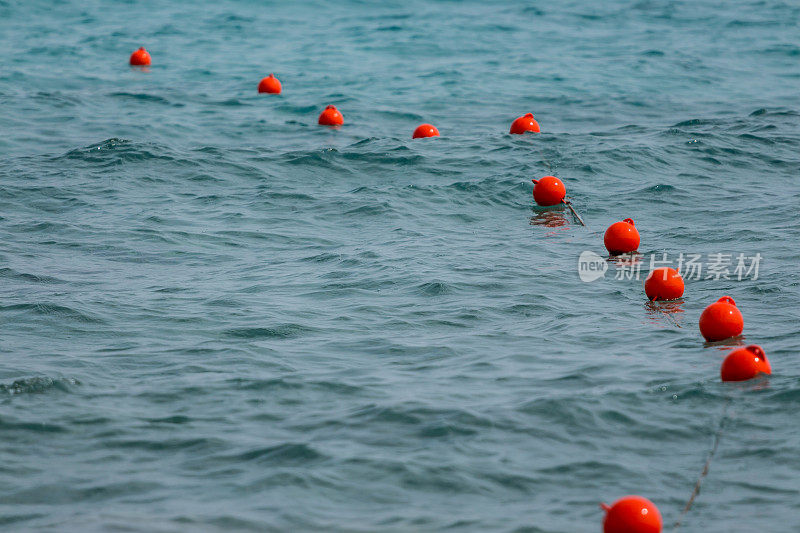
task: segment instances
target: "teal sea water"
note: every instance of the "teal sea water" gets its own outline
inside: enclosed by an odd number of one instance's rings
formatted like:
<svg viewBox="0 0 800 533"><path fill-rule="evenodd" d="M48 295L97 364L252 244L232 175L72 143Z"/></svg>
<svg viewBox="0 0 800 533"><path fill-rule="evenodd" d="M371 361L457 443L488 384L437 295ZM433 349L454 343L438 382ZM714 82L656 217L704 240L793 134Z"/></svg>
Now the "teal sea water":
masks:
<svg viewBox="0 0 800 533"><path fill-rule="evenodd" d="M777 0L490 2L463 1L208 2L0 0L0 391L0 529L11 531L447 531L600 532L600 502L640 493L659 505L667 530L679 519L722 425L720 445L680 532L800 531L799 326L800 4ZM641 231L644 273L651 254L762 254L758 279L687 279L685 299L663 309L646 304L641 280L616 279L614 262L604 278L587 284L578 277L578 257L584 250L603 254L603 230L629 216ZM734 298L745 316L744 338L706 346L696 327L701 309L724 294ZM739 385L721 384L718 367L731 345L760 343L772 361L773 376ZM533 207L531 178L549 174L562 178L586 228L562 210ZM511 120L532 111L543 129L539 135L508 136ZM346 124L337 130L317 126L317 114L330 103L342 110ZM284 85L280 96L256 95L257 82L273 71ZM129 68L128 55L144 44L154 59L149 70ZM412 141L410 132L423 121L437 125L442 137Z"/></svg>

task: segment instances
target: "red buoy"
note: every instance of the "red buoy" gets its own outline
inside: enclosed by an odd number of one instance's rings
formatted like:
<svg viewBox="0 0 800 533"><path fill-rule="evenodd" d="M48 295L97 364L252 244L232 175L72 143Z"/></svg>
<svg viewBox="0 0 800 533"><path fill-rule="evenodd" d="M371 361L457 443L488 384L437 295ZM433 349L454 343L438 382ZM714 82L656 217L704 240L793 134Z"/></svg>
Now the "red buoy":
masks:
<svg viewBox="0 0 800 533"><path fill-rule="evenodd" d="M413 139L420 138L431 137L440 135L438 129L434 126L430 124L422 124L415 129L412 136Z"/></svg>
<svg viewBox="0 0 800 533"><path fill-rule="evenodd" d="M632 219L628 218L620 222L616 222L607 229L604 236L604 242L605 246L611 255L617 255L632 252L637 250L640 243L640 235L635 227Z"/></svg>
<svg viewBox="0 0 800 533"><path fill-rule="evenodd" d="M733 299L728 296L724 296L704 309L700 317L699 322L700 331L703 337L709 342L718 341L737 336L741 334L743 329L743 318Z"/></svg>
<svg viewBox="0 0 800 533"><path fill-rule="evenodd" d="M565 186L561 180L553 176L545 176L538 180L534 179L532 180L534 184L533 195L535 202L541 206L550 206L562 203L566 194Z"/></svg>
<svg viewBox="0 0 800 533"><path fill-rule="evenodd" d="M735 381L743 381L751 379L755 377L760 373L771 374L771 367L762 348L757 345L749 345L744 348L740 348L733 351L726 357L721 366L721 379L726 382Z"/></svg>
<svg viewBox="0 0 800 533"><path fill-rule="evenodd" d="M510 134L523 134L528 131L537 133L540 132L540 128L532 113L528 113L523 116L519 117L513 121L510 130Z"/></svg>
<svg viewBox="0 0 800 533"><path fill-rule="evenodd" d="M258 86L258 93L262 93L277 94L281 93L282 87L281 83L272 73L267 77L263 78L260 82Z"/></svg>
<svg viewBox="0 0 800 533"><path fill-rule="evenodd" d="M662 529L662 519L659 511L655 505L647 499L640 496L627 496L618 500L611 506L600 504L606 513L603 523L603 533L660 533Z"/></svg>
<svg viewBox="0 0 800 533"><path fill-rule="evenodd" d="M144 47L140 47L140 48L132 53L129 61L130 65L139 66L147 66L151 64L151 58L149 54Z"/></svg>
<svg viewBox="0 0 800 533"><path fill-rule="evenodd" d="M684 294L684 282L681 276L675 269L667 267L663 267L652 270L644 283L645 292L649 300L671 300L679 298Z"/></svg>
<svg viewBox="0 0 800 533"><path fill-rule="evenodd" d="M343 124L343 118L342 114L338 111L336 107L332 105L328 105L323 111L320 115L318 120L318 124L322 125L331 126L338 126Z"/></svg>

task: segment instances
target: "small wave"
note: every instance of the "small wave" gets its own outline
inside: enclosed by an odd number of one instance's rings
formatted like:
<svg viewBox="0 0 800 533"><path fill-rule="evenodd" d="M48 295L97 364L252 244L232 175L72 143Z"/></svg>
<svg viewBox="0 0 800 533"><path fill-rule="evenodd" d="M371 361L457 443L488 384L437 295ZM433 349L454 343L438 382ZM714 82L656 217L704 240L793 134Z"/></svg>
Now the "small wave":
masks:
<svg viewBox="0 0 800 533"><path fill-rule="evenodd" d="M175 107L181 107L185 104L179 103L172 103L167 99L163 97L146 93L114 92L116 93L110 93L109 96L119 98L130 99L143 102L160 104L165 105L169 105Z"/></svg>
<svg viewBox="0 0 800 533"><path fill-rule="evenodd" d="M349 161L353 161L383 165L387 165L410 166L423 161L424 157L421 155L413 153L406 147L397 147L389 151L371 152L365 152L361 151L355 152L342 152L342 158Z"/></svg>
<svg viewBox="0 0 800 533"><path fill-rule="evenodd" d="M430 282L421 284L416 287L417 292L426 296L441 296L453 292L453 287L445 282L435 281L437 282Z"/></svg>
<svg viewBox="0 0 800 533"><path fill-rule="evenodd" d="M145 419L149 422L153 424L162 424L181 425L189 423L192 421L192 418L185 416L180 415L171 416L160 418L153 418Z"/></svg>
<svg viewBox="0 0 800 533"><path fill-rule="evenodd" d="M781 44L777 45L774 45L767 48L761 50L760 53L774 55L783 55L789 57L795 57L800 56L800 47L792 44Z"/></svg>
<svg viewBox="0 0 800 533"><path fill-rule="evenodd" d="M0 268L0 278L15 279L21 281L26 281L36 283L63 283L64 281L58 278L43 275L31 274L17 271L11 268Z"/></svg>
<svg viewBox="0 0 800 533"><path fill-rule="evenodd" d="M59 92L50 92L40 91L34 95L34 98L44 100L50 105L55 105L55 107L69 107L79 105L81 102L79 98L73 95L66 94Z"/></svg>
<svg viewBox="0 0 800 533"><path fill-rule="evenodd" d="M675 124L670 127L675 128L682 128L686 127L697 126L714 125L719 124L719 121L713 120L702 119L696 118L698 119L691 119L680 122Z"/></svg>
<svg viewBox="0 0 800 533"><path fill-rule="evenodd" d="M9 395L46 393L51 390L56 390L64 392L70 392L72 386L80 385L79 380L68 378L35 377L16 380L10 384L0 384L0 393Z"/></svg>
<svg viewBox="0 0 800 533"><path fill-rule="evenodd" d="M175 438L171 439L156 440L138 439L120 439L108 441L103 444L108 448L133 449L159 452L163 451L190 450L196 451L214 449L221 446L221 440L214 438Z"/></svg>
<svg viewBox="0 0 800 533"><path fill-rule="evenodd" d="M305 465L312 462L316 462L328 458L307 444L297 443L284 443L278 445L253 449L229 458L235 462L246 461L251 461L266 465L274 464L283 466L290 465Z"/></svg>
<svg viewBox="0 0 800 533"><path fill-rule="evenodd" d="M291 165L304 166L308 165L324 167L329 170L332 163L333 164L339 152L336 148L326 148L321 150L313 150L288 152L282 156L283 161ZM336 165L339 170L343 170L343 167Z"/></svg>
<svg viewBox="0 0 800 533"><path fill-rule="evenodd" d="M395 212L395 210L389 202L382 202L378 204L362 205L348 210L343 214L350 216L356 215L359 216L385 216Z"/></svg>
<svg viewBox="0 0 800 533"><path fill-rule="evenodd" d="M477 433L478 430L494 426L494 421L462 409L437 409L413 405L405 405L385 406L370 404L361 408L353 414L353 420L370 425L384 423L418 426L418 431L423 434L443 436L447 434L460 434L465 435Z"/></svg>
<svg viewBox="0 0 800 533"><path fill-rule="evenodd" d="M301 260L305 261L314 262L324 262L337 261L342 259L342 255L334 253L325 252L318 254L302 258Z"/></svg>
<svg viewBox="0 0 800 533"><path fill-rule="evenodd" d="M102 319L88 315L76 309L62 305L46 303L25 303L23 304L15 304L4 306L0 306L0 313L19 311L28 311L38 315L72 319L82 323L103 324L106 322Z"/></svg>
<svg viewBox="0 0 800 533"><path fill-rule="evenodd" d="M781 107L776 108L760 108L750 113L749 117L763 116L785 117L783 116L795 117L800 116L800 112L792 109Z"/></svg>
<svg viewBox="0 0 800 533"><path fill-rule="evenodd" d="M272 391L284 389L298 389L303 387L303 384L286 380L281 378L263 379L253 379L236 378L236 379L227 381L230 385L234 386L238 389L244 390L261 391Z"/></svg>
<svg viewBox="0 0 800 533"><path fill-rule="evenodd" d="M220 100L215 102L211 102L212 104L225 107L242 107L251 106L250 102L243 101L238 98L227 98L229 99Z"/></svg>
<svg viewBox="0 0 800 533"><path fill-rule="evenodd" d="M127 162L141 161L151 159L156 159L168 161L175 161L177 157L166 154L163 148L151 143L146 144L136 143L126 139L116 138L110 138L103 141L81 148L71 150L61 156L55 157L54 162L61 159L78 160L94 164L100 164L104 167L119 165Z"/></svg>
<svg viewBox="0 0 800 533"><path fill-rule="evenodd" d="M224 336L246 339L285 339L299 337L314 330L298 324L290 323L272 327L256 327L234 328L223 331Z"/></svg>
<svg viewBox="0 0 800 533"><path fill-rule="evenodd" d="M658 193L671 192L676 190L676 187L666 184L658 184L652 186L641 189L641 192L647 192Z"/></svg>

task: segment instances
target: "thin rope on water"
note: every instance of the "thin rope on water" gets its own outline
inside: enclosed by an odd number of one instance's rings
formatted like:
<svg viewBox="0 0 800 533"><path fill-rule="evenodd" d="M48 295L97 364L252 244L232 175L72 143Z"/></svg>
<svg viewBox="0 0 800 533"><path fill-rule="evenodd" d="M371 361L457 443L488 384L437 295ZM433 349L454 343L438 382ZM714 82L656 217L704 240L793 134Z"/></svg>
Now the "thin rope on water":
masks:
<svg viewBox="0 0 800 533"><path fill-rule="evenodd" d="M691 509L695 500L699 493L703 481L709 472L711 463L716 453L723 433L724 427L728 419L728 409L732 401L732 397L728 397L724 405L718 428L715 434L713 444L708 456L705 464L699 476L689 499L680 515L673 526L673 531L677 531L685 517Z"/></svg>
<svg viewBox="0 0 800 533"><path fill-rule="evenodd" d="M586 224L577 212L573 207L570 199L564 199L566 200L562 200L562 201L570 210L574 216L580 223L582 226L586 227Z"/></svg>

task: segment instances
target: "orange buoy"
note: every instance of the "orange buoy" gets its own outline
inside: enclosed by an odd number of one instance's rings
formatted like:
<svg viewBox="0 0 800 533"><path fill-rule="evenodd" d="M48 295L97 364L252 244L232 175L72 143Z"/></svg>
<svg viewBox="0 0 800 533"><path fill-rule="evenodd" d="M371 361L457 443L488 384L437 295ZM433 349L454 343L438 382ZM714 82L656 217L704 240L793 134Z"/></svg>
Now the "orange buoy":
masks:
<svg viewBox="0 0 800 533"><path fill-rule="evenodd" d="M140 47L140 48L132 53L129 61L130 65L139 66L147 66L151 64L151 58L149 54L144 47Z"/></svg>
<svg viewBox="0 0 800 533"><path fill-rule="evenodd" d="M728 382L733 381L743 381L751 379L755 377L760 373L771 374L771 367L762 348L757 345L749 345L744 348L740 348L733 351L726 357L721 366L720 372L722 381Z"/></svg>
<svg viewBox="0 0 800 533"><path fill-rule="evenodd" d="M537 133L540 132L540 128L532 113L528 113L523 116L519 117L513 121L510 130L510 134L523 134L528 131Z"/></svg>
<svg viewBox="0 0 800 533"><path fill-rule="evenodd" d="M328 105L319 116L318 122L320 125L333 126L338 126L343 124L343 118L342 114L338 111L336 107L332 105Z"/></svg>
<svg viewBox="0 0 800 533"><path fill-rule="evenodd" d="M603 523L603 533L660 533L662 529L662 519L658 508L649 500L640 496L627 496L618 500L611 506L600 504L606 513Z"/></svg>
<svg viewBox="0 0 800 533"><path fill-rule="evenodd" d="M261 93L277 94L281 93L282 87L281 83L272 73L267 77L263 78L260 82L258 86L258 92Z"/></svg>
<svg viewBox="0 0 800 533"><path fill-rule="evenodd" d="M743 329L743 318L733 299L728 296L724 296L704 309L699 319L699 326L701 334L708 342L718 341L737 336L741 334Z"/></svg>
<svg viewBox="0 0 800 533"><path fill-rule="evenodd" d="M534 179L532 180L534 184L533 195L535 202L541 206L550 206L562 203L566 194L565 186L561 180L553 176L545 176L538 180Z"/></svg>
<svg viewBox="0 0 800 533"><path fill-rule="evenodd" d="M431 137L440 135L438 129L434 126L430 124L422 124L415 129L412 136L413 139L420 138Z"/></svg>
<svg viewBox="0 0 800 533"><path fill-rule="evenodd" d="M679 298L684 294L684 282L681 276L675 269L667 267L663 267L652 270L644 283L645 292L649 300L671 300Z"/></svg>
<svg viewBox="0 0 800 533"><path fill-rule="evenodd" d="M628 218L620 222L616 222L607 229L604 236L604 242L605 246L611 255L617 255L632 252L637 250L640 243L640 235L635 227L632 219Z"/></svg>

